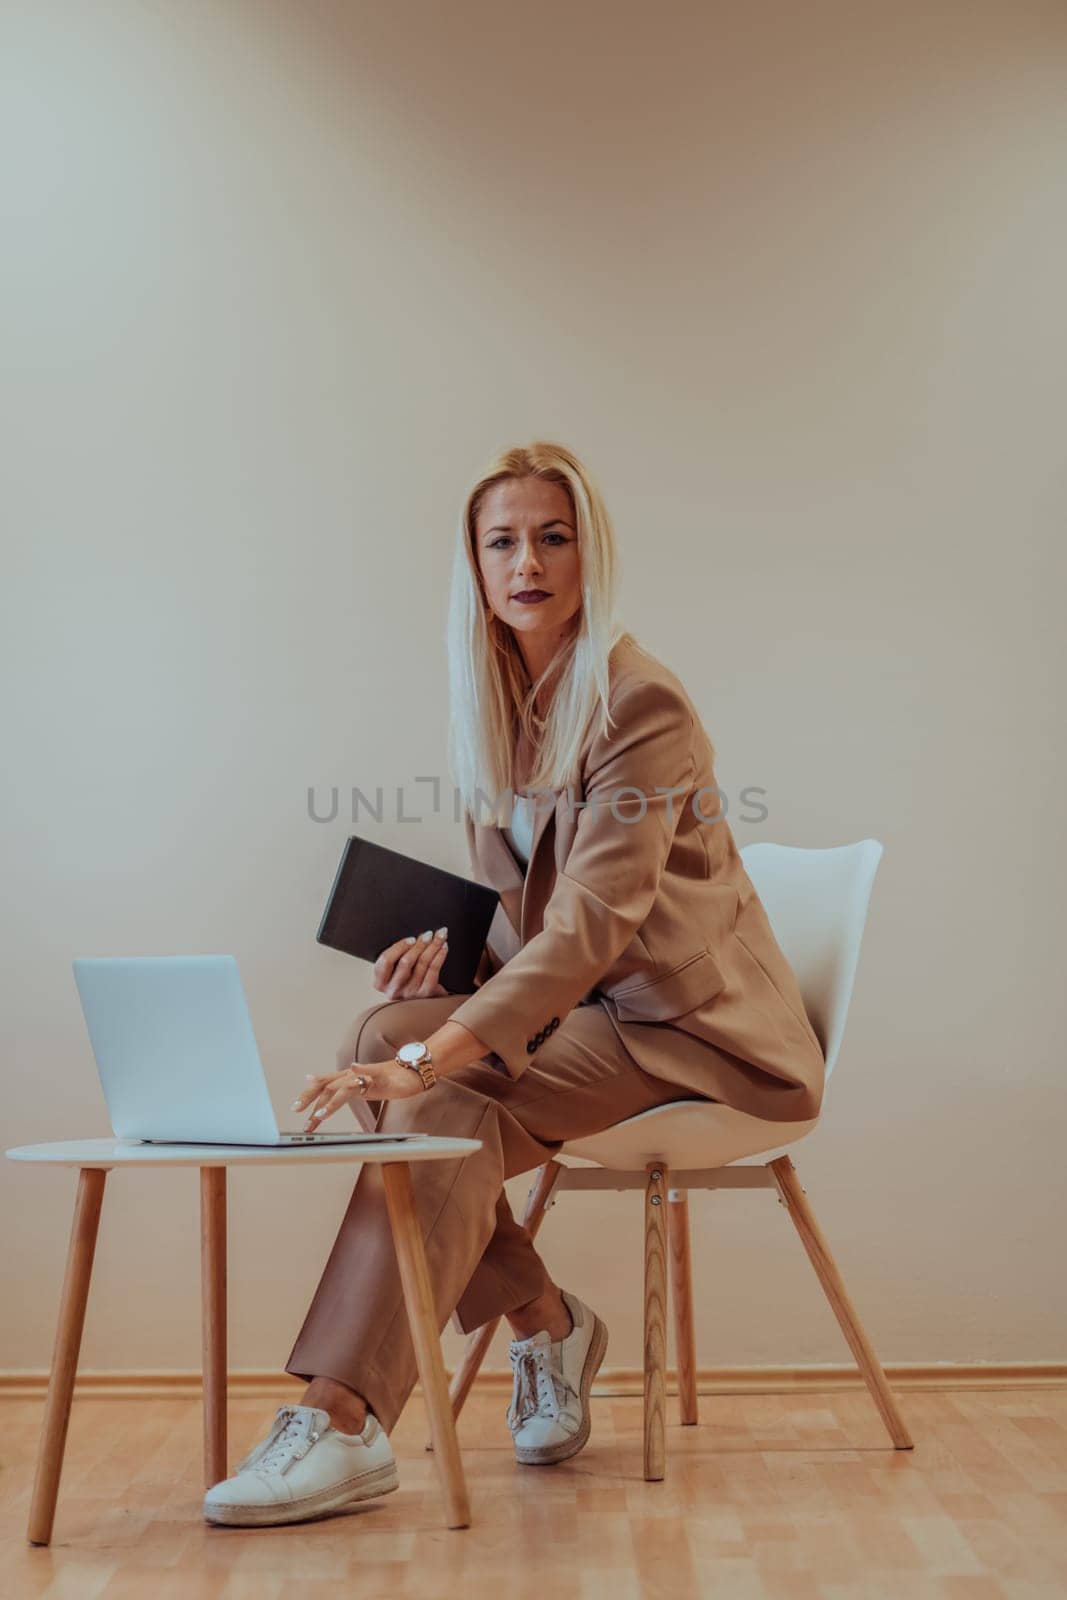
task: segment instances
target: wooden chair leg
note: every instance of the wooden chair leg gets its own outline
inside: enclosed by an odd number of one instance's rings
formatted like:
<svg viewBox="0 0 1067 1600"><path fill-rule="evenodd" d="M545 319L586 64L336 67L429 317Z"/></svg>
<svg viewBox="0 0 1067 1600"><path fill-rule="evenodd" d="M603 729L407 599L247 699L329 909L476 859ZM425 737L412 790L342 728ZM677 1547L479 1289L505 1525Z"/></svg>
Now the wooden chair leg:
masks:
<svg viewBox="0 0 1067 1600"><path fill-rule="evenodd" d="M676 1360L678 1373L680 1421L684 1425L694 1425L698 1423L694 1320L693 1316L690 1232L688 1196L685 1190L671 1189L669 1193L668 1208L670 1252L670 1284L674 1313Z"/></svg>
<svg viewBox="0 0 1067 1600"><path fill-rule="evenodd" d="M226 1167L200 1168L201 1226L201 1302L203 1417L203 1470L205 1487L209 1489L227 1477L227 1180Z"/></svg>
<svg viewBox="0 0 1067 1600"><path fill-rule="evenodd" d="M490 1345L501 1318L497 1316L473 1331L468 1337L461 1362L453 1375L450 1386L450 1400L454 1418L458 1418ZM432 1442L426 1447L432 1448Z"/></svg>
<svg viewBox="0 0 1067 1600"><path fill-rule="evenodd" d="M437 1470L445 1503L446 1525L454 1529L470 1525L469 1502L441 1352L436 1313L417 1214L409 1165L405 1162L389 1162L382 1165L385 1194L420 1380L427 1410Z"/></svg>
<svg viewBox="0 0 1067 1600"><path fill-rule="evenodd" d="M647 1482L663 1480L665 1473L666 1310L667 1238L667 1210L668 1172L664 1163L650 1163L646 1169L644 1249L644 1477Z"/></svg>
<svg viewBox="0 0 1067 1600"><path fill-rule="evenodd" d="M93 1263L107 1169L83 1168L80 1172L60 1305L28 1527L28 1540L35 1545L50 1544Z"/></svg>
<svg viewBox="0 0 1067 1600"><path fill-rule="evenodd" d="M912 1449L913 1442L876 1354L861 1324L825 1238L817 1222L790 1157L784 1155L768 1163L777 1185L782 1201L790 1215L836 1317L896 1448Z"/></svg>
<svg viewBox="0 0 1067 1600"><path fill-rule="evenodd" d="M469 1337L462 1360L453 1377L450 1388L450 1394L454 1417L458 1417L484 1359L501 1318L497 1316L473 1331ZM555 1186L563 1167L558 1161L552 1160L537 1169L535 1180L529 1192L521 1223L532 1237L536 1236Z"/></svg>

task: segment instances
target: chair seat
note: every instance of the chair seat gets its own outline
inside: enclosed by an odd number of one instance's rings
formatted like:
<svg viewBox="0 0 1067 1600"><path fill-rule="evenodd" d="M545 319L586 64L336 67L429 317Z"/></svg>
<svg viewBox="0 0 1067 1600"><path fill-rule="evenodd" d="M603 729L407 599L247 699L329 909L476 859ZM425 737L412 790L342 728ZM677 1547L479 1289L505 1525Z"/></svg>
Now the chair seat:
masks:
<svg viewBox="0 0 1067 1600"><path fill-rule="evenodd" d="M566 1142L559 1153L562 1158L573 1157L588 1160L608 1169L631 1171L643 1169L650 1161L663 1161L669 1169L708 1170L737 1160L741 1157L768 1153L795 1142L814 1129L819 1117L803 1121L772 1122L709 1100L677 1101L642 1112L598 1134Z"/></svg>

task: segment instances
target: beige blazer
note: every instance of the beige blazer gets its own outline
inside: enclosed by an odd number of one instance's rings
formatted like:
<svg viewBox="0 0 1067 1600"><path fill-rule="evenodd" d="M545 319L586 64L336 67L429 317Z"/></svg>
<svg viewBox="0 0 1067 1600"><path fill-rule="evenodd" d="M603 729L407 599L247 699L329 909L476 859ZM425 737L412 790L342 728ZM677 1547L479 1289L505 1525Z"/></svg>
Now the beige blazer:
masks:
<svg viewBox="0 0 1067 1600"><path fill-rule="evenodd" d="M710 741L677 675L626 636L613 649L609 663L609 704L616 726L607 734L589 733L580 759L580 781L555 794L538 796L530 855L525 873L498 825L466 819L473 875L501 893L473 992L449 1014L489 1046L512 1077L519 1077L551 1034L578 1004L601 1004L627 1050L645 1071L746 1112L775 1121L808 1120L819 1113L824 1082L824 1052L804 1009L796 977L778 944L719 804Z"/></svg>

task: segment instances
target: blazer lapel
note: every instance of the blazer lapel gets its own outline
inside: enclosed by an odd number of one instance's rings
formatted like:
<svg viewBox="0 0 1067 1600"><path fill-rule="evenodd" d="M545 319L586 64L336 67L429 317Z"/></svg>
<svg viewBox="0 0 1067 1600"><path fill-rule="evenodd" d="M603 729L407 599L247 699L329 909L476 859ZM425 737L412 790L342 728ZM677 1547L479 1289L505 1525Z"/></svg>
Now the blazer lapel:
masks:
<svg viewBox="0 0 1067 1600"><path fill-rule="evenodd" d="M549 896L543 896L538 904L540 880L545 877L552 878L555 874L549 873L546 864L548 856L542 849L554 836L555 802L550 805L548 794L538 794L535 807L530 852L521 888L519 934L521 946L525 944L539 928L544 904ZM507 850L507 842L500 836Z"/></svg>
<svg viewBox="0 0 1067 1600"><path fill-rule="evenodd" d="M498 891L505 912L522 944L529 937L537 898L537 887L544 874L543 848L554 830L548 826L554 822L554 806L550 804L548 794L538 794L534 813L530 854L525 872L513 853L501 829L494 824L472 823L475 852L486 881Z"/></svg>
<svg viewBox="0 0 1067 1600"><path fill-rule="evenodd" d="M554 853L549 847L556 834L556 814L561 803L567 804L572 822L576 818L581 789L580 783L574 782L555 794L555 804L550 804L548 794L542 791L536 797L530 854L524 873L502 832L495 824L476 823L468 817L468 829L473 831L473 848L488 885L498 890L505 912L522 946L540 930L544 908L551 894L555 879ZM583 746L583 757L593 736L591 729Z"/></svg>

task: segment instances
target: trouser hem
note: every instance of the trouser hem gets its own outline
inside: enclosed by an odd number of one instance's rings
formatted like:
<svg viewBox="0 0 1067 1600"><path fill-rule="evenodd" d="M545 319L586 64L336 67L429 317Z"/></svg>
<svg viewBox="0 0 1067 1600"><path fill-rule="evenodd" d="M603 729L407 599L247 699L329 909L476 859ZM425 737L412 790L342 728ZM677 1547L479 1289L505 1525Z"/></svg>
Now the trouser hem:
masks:
<svg viewBox="0 0 1067 1600"><path fill-rule="evenodd" d="M388 1435L395 1427L403 1408L404 1400L399 1399L389 1381L379 1370L365 1363L353 1363L350 1367L342 1362L309 1362L301 1358L299 1371L292 1363L287 1363L284 1371L308 1383L314 1378L328 1378L345 1386L361 1397Z"/></svg>
<svg viewBox="0 0 1067 1600"><path fill-rule="evenodd" d="M507 1275L490 1265L495 1281L492 1286L479 1283L477 1296L468 1305L466 1293L458 1301L453 1313L453 1321L459 1332L469 1335L491 1320L505 1315L539 1296L549 1286L550 1277L539 1255L535 1255L538 1271L535 1283L532 1273L523 1279ZM484 1274L488 1268L481 1264L477 1273Z"/></svg>

